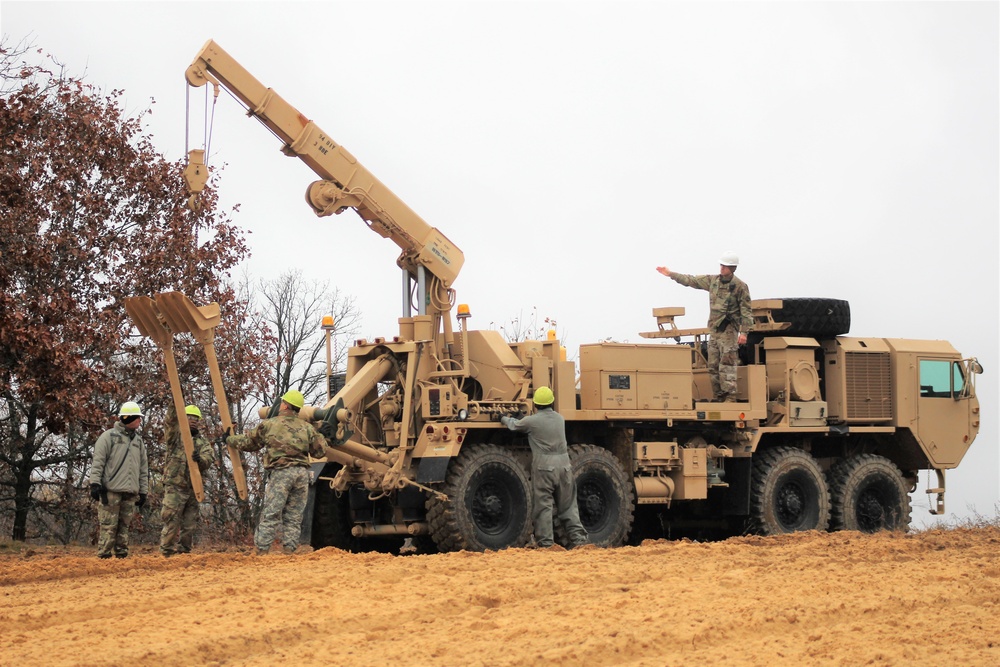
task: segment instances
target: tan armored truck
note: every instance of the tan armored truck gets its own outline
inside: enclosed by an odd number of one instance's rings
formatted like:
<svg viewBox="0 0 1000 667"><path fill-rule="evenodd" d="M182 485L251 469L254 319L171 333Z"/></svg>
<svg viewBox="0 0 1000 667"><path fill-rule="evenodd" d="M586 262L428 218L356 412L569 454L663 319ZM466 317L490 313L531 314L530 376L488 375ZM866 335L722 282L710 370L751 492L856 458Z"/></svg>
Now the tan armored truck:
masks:
<svg viewBox="0 0 1000 667"><path fill-rule="evenodd" d="M305 162L321 178L307 187L306 200L319 217L354 210L372 230L399 245L404 304L397 334L356 342L349 352L345 380L324 406L303 408L302 417L317 422L328 439L327 461L316 462L312 520L312 544L354 549L398 546L406 536L441 550L480 550L524 546L530 537L529 448L524 440L492 420L497 414L531 411L534 388L552 386L557 409L566 419L581 516L593 543L614 547L645 533L674 535L694 530L772 534L803 530L856 530L905 529L910 521L910 499L920 470L936 471L932 514L944 510L945 470L956 467L978 433L980 412L973 381L980 365L945 342L847 336L851 318L846 302L830 299L778 299L753 302L755 324L739 370L739 402L712 403L703 347L706 329L678 329L679 308L654 308L655 330L643 333L646 344L595 343L580 346L578 370L556 339L508 343L495 330L469 330L469 310L457 302L454 286L465 259L458 246L412 211L326 133L244 69L215 43L209 40L185 73L191 86L225 87L282 142L282 151ZM201 151L191 151L187 173L194 203L206 173Z"/></svg>

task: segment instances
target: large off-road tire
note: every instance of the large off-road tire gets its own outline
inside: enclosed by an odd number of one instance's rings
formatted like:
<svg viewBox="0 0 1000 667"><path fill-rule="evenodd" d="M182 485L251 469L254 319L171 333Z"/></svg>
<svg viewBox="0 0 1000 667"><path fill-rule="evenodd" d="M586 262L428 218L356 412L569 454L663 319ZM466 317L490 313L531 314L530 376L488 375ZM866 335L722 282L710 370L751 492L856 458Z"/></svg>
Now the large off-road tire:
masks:
<svg viewBox="0 0 1000 667"><path fill-rule="evenodd" d="M315 549L333 547L344 550L356 551L358 547L357 540L352 535L349 502L346 494L338 497L325 480L317 480L315 484L315 493L311 539L311 546ZM331 469L332 463L324 471L324 476L332 476L340 466Z"/></svg>
<svg viewBox="0 0 1000 667"><path fill-rule="evenodd" d="M525 546L531 534L530 509L530 489L527 471L509 451L493 445L477 444L466 447L450 464L444 485L440 489L449 499L442 500L435 496L426 501L427 518L432 538L442 552L464 550L481 551Z"/></svg>
<svg viewBox="0 0 1000 667"><path fill-rule="evenodd" d="M361 538L354 537L351 531L354 524L349 493L343 493L339 497L326 480L317 480L314 487L315 491L310 544L315 549L332 547L357 553L371 552L398 553L405 540L402 536L385 536ZM323 471L323 477L332 476L342 467L338 464L330 463Z"/></svg>
<svg viewBox="0 0 1000 667"><path fill-rule="evenodd" d="M791 322L790 328L775 332L765 332L761 335L798 336L821 338L826 338L849 333L851 320L849 301L827 298L783 298L782 302L783 308L772 311L772 316L775 322Z"/></svg>
<svg viewBox="0 0 1000 667"><path fill-rule="evenodd" d="M803 450L793 447L782 446L755 454L751 483L751 495L749 525L751 531L760 535L770 535L810 530L827 530L830 517L830 498L825 476L814 458Z"/></svg>
<svg viewBox="0 0 1000 667"><path fill-rule="evenodd" d="M635 496L631 477L610 451L588 444L578 444L570 447L569 451L577 492L577 501L581 522L588 533L588 542L603 547L620 547L629 535L634 516Z"/></svg>
<svg viewBox="0 0 1000 667"><path fill-rule="evenodd" d="M911 505L906 483L898 467L885 457L869 454L848 457L832 467L829 473L831 496L831 530L853 530L869 533L885 530L908 530L911 517Z"/></svg>

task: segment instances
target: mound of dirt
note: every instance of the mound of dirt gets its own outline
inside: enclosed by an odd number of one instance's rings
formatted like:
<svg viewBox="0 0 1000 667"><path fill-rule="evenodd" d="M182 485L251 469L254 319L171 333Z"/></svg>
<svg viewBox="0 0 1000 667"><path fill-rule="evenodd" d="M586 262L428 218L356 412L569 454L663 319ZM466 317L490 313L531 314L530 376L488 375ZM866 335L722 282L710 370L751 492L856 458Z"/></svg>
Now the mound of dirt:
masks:
<svg viewBox="0 0 1000 667"><path fill-rule="evenodd" d="M92 552L34 549L0 556L0 663L14 665L321 665L494 665L545 664L571 665L1000 664L1000 528L933 530L916 534L802 533L768 538L748 537L713 543L655 541L620 549L532 550L398 557L380 554L353 554L331 549L289 556L205 552L167 559L148 551L123 560L98 560Z"/></svg>

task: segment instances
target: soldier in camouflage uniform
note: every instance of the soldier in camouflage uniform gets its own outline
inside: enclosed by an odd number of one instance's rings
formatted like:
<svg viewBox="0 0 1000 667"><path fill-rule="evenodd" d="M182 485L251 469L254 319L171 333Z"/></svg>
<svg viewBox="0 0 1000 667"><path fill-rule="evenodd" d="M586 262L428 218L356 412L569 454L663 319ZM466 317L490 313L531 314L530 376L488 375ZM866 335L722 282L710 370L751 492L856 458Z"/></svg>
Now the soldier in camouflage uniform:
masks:
<svg viewBox="0 0 1000 667"><path fill-rule="evenodd" d="M564 418L553 410L554 394L549 387L539 387L534 394L533 401L537 409L536 413L520 419L505 415L500 417L500 422L511 431L527 434L529 446L532 452L531 479L534 535L537 546L544 548L554 545L554 522L558 522L566 532L573 548L588 543L588 534L580 519L577 498L577 492L568 451Z"/></svg>
<svg viewBox="0 0 1000 667"><path fill-rule="evenodd" d="M91 499L99 501L98 510L99 527L98 554L99 558L124 558L128 556L129 544L129 524L136 510L145 504L148 491L148 464L147 451L138 430L143 416L139 405L134 402L126 402L121 405L118 419L112 428L105 432L96 440L91 470L89 477Z"/></svg>
<svg viewBox="0 0 1000 667"><path fill-rule="evenodd" d="M160 551L166 558L176 554L190 553L200 518L199 503L194 493L185 450L175 409L172 402L169 407L165 424L165 450L164 493L161 512L162 528L160 542ZM192 458L203 475L215 461L215 453L211 444L200 435L201 413L197 406L187 405L185 410L194 445Z"/></svg>
<svg viewBox="0 0 1000 667"><path fill-rule="evenodd" d="M290 390L283 395L278 416L264 420L247 434L229 436L225 442L243 451L257 451L264 448L264 467L267 472L267 479L263 507L254 539L258 556L268 553L280 524L282 530L282 544L284 553L293 553L297 548L301 534L301 527L308 496L310 456L324 459L326 442L324 437L308 422L298 418L297 414L304 404L304 396L298 390Z"/></svg>
<svg viewBox="0 0 1000 667"><path fill-rule="evenodd" d="M708 291L710 296L710 314L707 326L711 332L708 347L708 368L715 402L731 402L736 400L737 385L738 345L746 343L746 334L753 325L751 302L748 285L734 275L739 261L735 254L726 252L720 260L720 273L716 275L691 275L672 272L666 267L657 267L658 272L683 285Z"/></svg>

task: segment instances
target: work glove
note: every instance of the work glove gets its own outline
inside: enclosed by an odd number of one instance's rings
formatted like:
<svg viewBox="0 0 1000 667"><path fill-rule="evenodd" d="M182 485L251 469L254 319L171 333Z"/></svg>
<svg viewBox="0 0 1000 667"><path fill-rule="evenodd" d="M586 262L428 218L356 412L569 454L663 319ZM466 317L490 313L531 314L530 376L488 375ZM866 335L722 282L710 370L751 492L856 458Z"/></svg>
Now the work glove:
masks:
<svg viewBox="0 0 1000 667"><path fill-rule="evenodd" d="M227 439L231 434L231 427L227 427L223 433L216 439L216 444L221 447L225 447L227 443L226 444Z"/></svg>
<svg viewBox="0 0 1000 667"><path fill-rule="evenodd" d="M494 421L501 422L504 415L501 412L491 413L491 420Z"/></svg>
<svg viewBox="0 0 1000 667"><path fill-rule="evenodd" d="M101 499L102 486L96 483L92 483L90 486L90 496L95 502Z"/></svg>
<svg viewBox="0 0 1000 667"><path fill-rule="evenodd" d="M195 448L192 452L191 458L193 462L197 463L201 463L201 458L199 449Z"/></svg>
<svg viewBox="0 0 1000 667"><path fill-rule="evenodd" d="M333 440L336 439L336 428L333 423L323 421L318 428L319 433L329 440Z"/></svg>
<svg viewBox="0 0 1000 667"><path fill-rule="evenodd" d="M147 494L141 493L140 492L139 497L137 503L137 508L141 508L145 505L147 498Z"/></svg>

